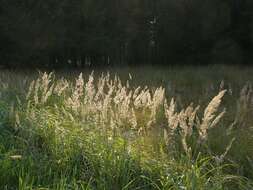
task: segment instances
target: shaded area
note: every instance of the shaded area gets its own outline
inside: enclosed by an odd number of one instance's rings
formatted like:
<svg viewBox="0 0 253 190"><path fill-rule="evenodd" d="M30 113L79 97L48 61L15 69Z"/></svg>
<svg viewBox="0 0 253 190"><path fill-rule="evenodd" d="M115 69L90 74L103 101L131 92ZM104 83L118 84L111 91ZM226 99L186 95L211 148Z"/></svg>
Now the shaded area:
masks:
<svg viewBox="0 0 253 190"><path fill-rule="evenodd" d="M56 67L94 65L115 65L158 64L163 65L183 63L205 64L212 63L218 63L241 64L250 63L252 51L253 33L253 24L252 19L253 3L249 0L242 1L238 0L178 0L130 0L126 1L118 0L78 0L74 1L66 0L49 0L45 1L39 0L0 0L0 51L1 65L8 66L52 66Z"/></svg>

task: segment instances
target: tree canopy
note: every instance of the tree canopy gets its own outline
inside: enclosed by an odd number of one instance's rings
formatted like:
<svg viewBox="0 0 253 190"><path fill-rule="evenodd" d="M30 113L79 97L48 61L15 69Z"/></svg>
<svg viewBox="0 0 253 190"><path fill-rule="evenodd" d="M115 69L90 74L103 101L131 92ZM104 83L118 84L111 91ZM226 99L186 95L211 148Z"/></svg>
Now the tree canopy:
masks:
<svg viewBox="0 0 253 190"><path fill-rule="evenodd" d="M251 60L253 47L253 0L133 0L60 0L0 0L0 56L2 65L14 66L27 64L39 66L85 65L90 64L94 65L149 64L157 64L166 65L176 63L196 63L200 64L211 63L246 63Z"/></svg>

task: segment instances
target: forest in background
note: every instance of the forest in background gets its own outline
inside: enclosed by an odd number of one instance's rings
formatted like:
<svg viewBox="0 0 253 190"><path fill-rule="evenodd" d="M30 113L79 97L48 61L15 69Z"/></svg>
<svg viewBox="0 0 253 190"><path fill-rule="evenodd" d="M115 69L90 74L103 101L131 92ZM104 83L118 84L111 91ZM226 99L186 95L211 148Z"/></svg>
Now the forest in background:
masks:
<svg viewBox="0 0 253 190"><path fill-rule="evenodd" d="M0 51L1 65L10 67L17 66L49 66L60 67L69 65L74 66L95 65L137 65L144 64L163 65L184 63L203 64L218 63L233 64L248 64L252 58L253 44L253 0L247 0L95 0L20 0L0 0Z"/></svg>

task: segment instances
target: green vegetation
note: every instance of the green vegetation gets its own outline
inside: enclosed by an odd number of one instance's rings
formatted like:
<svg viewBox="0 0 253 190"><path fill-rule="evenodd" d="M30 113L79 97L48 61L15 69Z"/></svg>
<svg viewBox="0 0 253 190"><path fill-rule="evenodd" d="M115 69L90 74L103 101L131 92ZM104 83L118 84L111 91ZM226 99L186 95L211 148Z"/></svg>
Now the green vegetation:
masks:
<svg viewBox="0 0 253 190"><path fill-rule="evenodd" d="M97 71L90 74L90 71L79 72L71 72L41 73L28 76L26 72L0 71L0 189L7 190L17 189L22 190L44 190L48 189L59 190L113 190L141 189L170 190L246 190L253 189L253 130L252 109L253 91L251 83L244 81L252 80L252 71L246 68L214 66L209 68L195 67L157 69L146 67L140 71L136 68L112 69L110 73Z"/></svg>

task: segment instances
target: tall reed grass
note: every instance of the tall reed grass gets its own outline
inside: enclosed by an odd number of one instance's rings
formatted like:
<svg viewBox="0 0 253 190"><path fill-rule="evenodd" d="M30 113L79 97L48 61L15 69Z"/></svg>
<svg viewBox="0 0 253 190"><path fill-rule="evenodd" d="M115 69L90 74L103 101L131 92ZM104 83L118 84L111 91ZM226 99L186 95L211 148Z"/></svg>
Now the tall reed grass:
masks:
<svg viewBox="0 0 253 190"><path fill-rule="evenodd" d="M189 190L220 189L253 189L253 173L252 141L251 124L252 87L249 82L243 87L233 112L224 108L231 102L223 102L231 95L232 89L222 82L215 96L201 105L196 105L192 103L188 106L184 107L179 97L171 98L164 87L152 87L131 85L133 79L130 74L124 82L116 75L102 74L97 78L93 72L88 76L81 74L73 81L58 77L53 73L40 73L37 78L22 80L13 89L13 83L2 80L0 94L0 189L88 189L173 189L178 190L185 189Z"/></svg>

